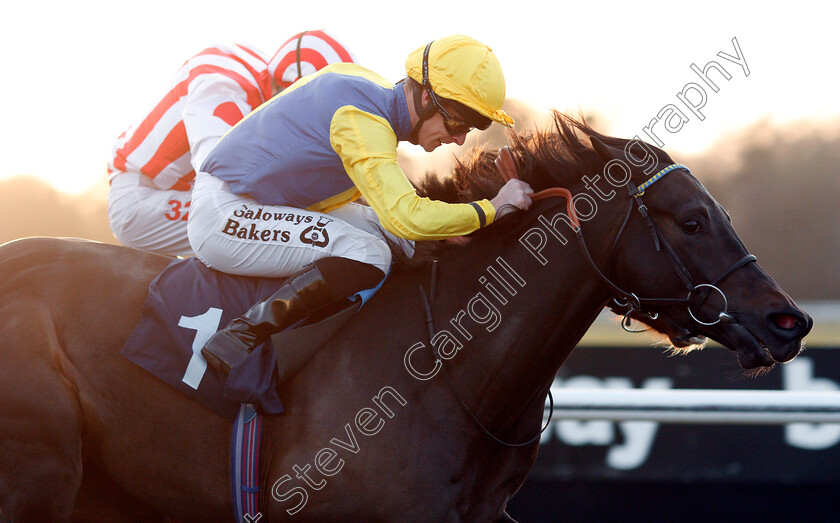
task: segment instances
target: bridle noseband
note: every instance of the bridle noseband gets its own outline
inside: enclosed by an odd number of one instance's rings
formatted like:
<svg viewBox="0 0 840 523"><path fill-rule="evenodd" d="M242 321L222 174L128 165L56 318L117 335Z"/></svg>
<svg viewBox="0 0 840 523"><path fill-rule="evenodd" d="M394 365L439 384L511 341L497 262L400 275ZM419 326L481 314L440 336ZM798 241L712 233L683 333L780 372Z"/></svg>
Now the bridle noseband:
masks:
<svg viewBox="0 0 840 523"><path fill-rule="evenodd" d="M717 285L739 269L756 260L755 255L747 254L735 262L716 279L707 283L696 283L688 268L662 233L655 225L642 198L644 191L671 171L683 170L690 174L688 167L675 163L664 168L637 187L629 180L625 186L630 200L624 220L608 254L608 260L612 260L614 251L630 219L634 206L650 233L657 252L665 252L672 267L686 288L688 294L683 298L654 298L640 297L635 293L622 289L600 270L592 258L583 236L582 230L579 226L574 230L589 263L598 275L617 295L613 299L618 307L627 308L625 320L634 310L655 320L659 315L650 308L674 306L685 304L690 317L700 325L709 326L714 325L722 321L731 322L736 321L728 311L728 301L725 294ZM723 300L723 307L715 320L710 322L700 320L692 309L702 304L708 297L711 292L717 292ZM574 209L570 202L568 209L569 213L573 213Z"/></svg>

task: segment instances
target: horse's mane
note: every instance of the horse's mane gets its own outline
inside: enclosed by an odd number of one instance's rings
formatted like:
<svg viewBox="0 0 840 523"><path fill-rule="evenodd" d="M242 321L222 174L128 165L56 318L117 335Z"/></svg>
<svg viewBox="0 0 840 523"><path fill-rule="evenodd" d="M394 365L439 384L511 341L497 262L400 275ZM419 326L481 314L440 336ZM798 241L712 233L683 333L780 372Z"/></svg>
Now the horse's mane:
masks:
<svg viewBox="0 0 840 523"><path fill-rule="evenodd" d="M569 187L577 183L585 175L595 175L602 170L603 162L591 147L590 138L595 137L607 145L623 149L630 140L604 135L596 131L581 117L577 119L559 112L553 112L553 125L541 130L524 133L511 133L509 137L510 147L521 179L529 183L536 192L551 187ZM418 186L418 195L452 203L462 203L494 197L504 182L494 163L499 153L482 146L475 148L457 163L449 177L440 179L435 173L428 173ZM646 148L656 153L660 160L670 162L668 155L656 147L646 144Z"/></svg>
<svg viewBox="0 0 840 523"><path fill-rule="evenodd" d="M569 188L579 183L584 175L594 176L602 171L604 162L593 149L590 139L594 137L609 146L623 150L630 140L604 135L593 129L582 116L577 119L555 110L551 126L537 131L512 133L508 135L509 145L516 165L519 178L527 182L536 192L553 187ZM494 197L505 182L495 165L498 152L485 146L480 146L473 149L463 158L459 160L448 177L442 178L433 173L428 173L417 185L417 193L421 196L450 203L465 203ZM418 242L413 260L420 264L432 258L441 256L446 247L451 245L444 242ZM649 144L645 144L645 149L656 154L660 161L673 163L667 153ZM492 234L497 235L503 234L498 227L491 227ZM485 233L484 229L473 234Z"/></svg>

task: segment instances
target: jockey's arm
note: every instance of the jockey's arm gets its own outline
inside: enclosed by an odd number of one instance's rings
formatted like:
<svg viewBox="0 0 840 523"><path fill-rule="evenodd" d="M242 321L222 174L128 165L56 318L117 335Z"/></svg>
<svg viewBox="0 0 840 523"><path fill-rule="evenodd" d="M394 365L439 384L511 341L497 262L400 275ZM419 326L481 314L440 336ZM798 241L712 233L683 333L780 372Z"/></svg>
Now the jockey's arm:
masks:
<svg viewBox="0 0 840 523"><path fill-rule="evenodd" d="M191 163L195 172L199 172L202 163L221 137L246 115L251 111L246 93L235 80L222 74L205 74L195 77L189 84L187 98L182 115L191 152Z"/></svg>
<svg viewBox="0 0 840 523"><path fill-rule="evenodd" d="M396 152L397 138L389 123L383 118L366 112L352 106L346 106L339 109L333 117L330 129L331 145L341 159L347 173L369 205L373 208L385 229L402 238L413 240L438 240L456 236L463 236L492 223L496 215L495 209L489 200L483 199L472 203L454 204L418 197L414 188L398 165Z"/></svg>

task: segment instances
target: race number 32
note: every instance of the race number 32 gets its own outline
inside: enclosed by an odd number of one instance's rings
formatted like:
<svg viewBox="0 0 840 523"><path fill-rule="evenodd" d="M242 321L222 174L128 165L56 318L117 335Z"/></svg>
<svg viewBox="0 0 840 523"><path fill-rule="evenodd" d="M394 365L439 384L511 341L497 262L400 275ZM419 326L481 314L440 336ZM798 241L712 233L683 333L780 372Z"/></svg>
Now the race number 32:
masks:
<svg viewBox="0 0 840 523"><path fill-rule="evenodd" d="M188 221L189 209L191 202L190 200L185 203L174 199L167 202L171 209L164 215L168 220L175 221L181 220L182 221Z"/></svg>

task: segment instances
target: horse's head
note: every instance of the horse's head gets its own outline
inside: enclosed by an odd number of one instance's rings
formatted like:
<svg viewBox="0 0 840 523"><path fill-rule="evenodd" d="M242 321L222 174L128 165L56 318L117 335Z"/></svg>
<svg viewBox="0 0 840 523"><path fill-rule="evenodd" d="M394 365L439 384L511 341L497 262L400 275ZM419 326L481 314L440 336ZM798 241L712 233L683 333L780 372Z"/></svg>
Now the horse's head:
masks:
<svg viewBox="0 0 840 523"><path fill-rule="evenodd" d="M700 344L708 337L737 352L740 365L746 369L768 368L793 358L801 351L803 338L811 329L812 321L757 264L734 231L729 216L685 166L677 165L664 151L643 142L604 136L583 123L557 112L554 129L510 136L514 165L504 170L516 172L537 191L559 186L571 190L580 221L578 233L582 269L596 273L614 311L644 323L669 337L676 348ZM465 202L492 197L504 182L495 164L499 154L479 148L473 158L455 169L452 179L430 191L434 198ZM560 212L566 219L564 199L556 198L534 206L526 216ZM488 240L503 236L497 226L476 234ZM534 225L527 217L510 230L518 234ZM573 219L557 221L558 226L575 228ZM518 223L515 214L499 221Z"/></svg>
<svg viewBox="0 0 840 523"><path fill-rule="evenodd" d="M606 282L617 295L610 307L614 311L640 321L668 336L675 347L684 347L701 342L708 337L737 352L740 365L745 369L766 368L792 359L801 351L803 338L811 329L812 321L755 261L736 234L728 214L685 167L675 164L663 151L642 142L612 139L593 132L590 137L594 150L604 163L603 177L624 183L623 190L616 188L615 204L627 208L623 223L615 225L607 260L599 260Z"/></svg>

